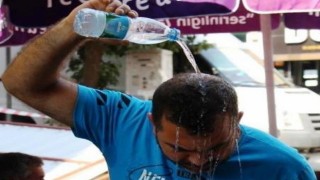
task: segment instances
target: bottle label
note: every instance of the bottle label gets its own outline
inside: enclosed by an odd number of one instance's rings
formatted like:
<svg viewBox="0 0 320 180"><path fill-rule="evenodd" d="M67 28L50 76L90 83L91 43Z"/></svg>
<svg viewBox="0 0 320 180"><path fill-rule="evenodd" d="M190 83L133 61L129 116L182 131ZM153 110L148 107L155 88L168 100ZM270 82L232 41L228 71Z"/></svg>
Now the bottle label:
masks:
<svg viewBox="0 0 320 180"><path fill-rule="evenodd" d="M120 39L124 39L128 31L129 27L129 18L125 16L120 16L115 14L111 14L110 13L106 14L106 27L100 37L109 38Z"/></svg>

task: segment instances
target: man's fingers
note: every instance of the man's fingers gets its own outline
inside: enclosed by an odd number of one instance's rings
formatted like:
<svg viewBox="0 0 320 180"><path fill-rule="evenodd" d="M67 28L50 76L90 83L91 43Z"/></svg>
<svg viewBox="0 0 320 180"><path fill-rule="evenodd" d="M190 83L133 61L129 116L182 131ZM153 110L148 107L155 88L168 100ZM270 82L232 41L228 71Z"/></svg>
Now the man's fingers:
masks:
<svg viewBox="0 0 320 180"><path fill-rule="evenodd" d="M138 17L138 13L134 10L130 10L127 14L129 14L127 15L133 18Z"/></svg>
<svg viewBox="0 0 320 180"><path fill-rule="evenodd" d="M120 15L127 15L131 17L137 17L138 15L138 13L130 8L127 4L123 4L119 1L117 0L115 0L109 4L106 8L107 13L108 12L110 12Z"/></svg>
<svg viewBox="0 0 320 180"><path fill-rule="evenodd" d="M131 10L129 6L125 4L122 4L122 5L118 7L115 11L116 14L123 15L127 14L130 10Z"/></svg>
<svg viewBox="0 0 320 180"><path fill-rule="evenodd" d="M114 13L116 9L120 7L122 4L119 0L115 0L113 1L109 4L107 5L105 11L109 12Z"/></svg>
<svg viewBox="0 0 320 180"><path fill-rule="evenodd" d="M124 4L120 6L115 10L116 15L117 14L122 15L127 15L131 17L137 17L138 15L138 13L130 8L128 5Z"/></svg>

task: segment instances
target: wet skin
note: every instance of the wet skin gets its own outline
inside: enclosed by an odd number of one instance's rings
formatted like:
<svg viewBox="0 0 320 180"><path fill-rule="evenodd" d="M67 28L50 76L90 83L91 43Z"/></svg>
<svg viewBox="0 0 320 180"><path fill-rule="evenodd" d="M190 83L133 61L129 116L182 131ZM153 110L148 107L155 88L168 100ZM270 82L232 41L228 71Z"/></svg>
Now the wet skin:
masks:
<svg viewBox="0 0 320 180"><path fill-rule="evenodd" d="M225 116L219 120L215 124L215 128L214 132L209 133L204 136L195 135L191 135L184 129L176 125L164 118L161 119L162 125L162 129L160 130L155 129L155 133L159 144L163 152L169 159L183 167L195 173L198 173L208 171L212 171L216 162L226 160L230 154L234 152L235 148L235 142L239 135L239 129L234 127L238 127L238 123L241 117L240 114L238 119L232 121L229 116Z"/></svg>

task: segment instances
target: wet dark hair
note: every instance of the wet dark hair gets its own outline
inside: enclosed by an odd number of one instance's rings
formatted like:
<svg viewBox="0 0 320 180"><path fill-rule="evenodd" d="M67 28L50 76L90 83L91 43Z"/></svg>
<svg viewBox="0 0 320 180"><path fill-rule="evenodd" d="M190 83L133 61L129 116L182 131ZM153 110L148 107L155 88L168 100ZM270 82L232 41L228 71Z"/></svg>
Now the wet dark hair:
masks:
<svg viewBox="0 0 320 180"><path fill-rule="evenodd" d="M11 152L9 153L0 153L0 179L3 180L16 180L27 179L28 176L31 175L33 167L34 168L40 167L44 164L41 158L27 154L16 152Z"/></svg>
<svg viewBox="0 0 320 180"><path fill-rule="evenodd" d="M164 116L171 122L178 126L186 129L191 134L201 134L203 135L214 130L214 124L217 119L225 117L228 114L232 121L237 117L238 111L237 95L233 87L227 82L219 77L207 74L197 73L184 73L176 75L171 79L160 85L156 90L153 96L153 107L152 112L155 125L157 129L162 129L161 122L162 117Z"/></svg>

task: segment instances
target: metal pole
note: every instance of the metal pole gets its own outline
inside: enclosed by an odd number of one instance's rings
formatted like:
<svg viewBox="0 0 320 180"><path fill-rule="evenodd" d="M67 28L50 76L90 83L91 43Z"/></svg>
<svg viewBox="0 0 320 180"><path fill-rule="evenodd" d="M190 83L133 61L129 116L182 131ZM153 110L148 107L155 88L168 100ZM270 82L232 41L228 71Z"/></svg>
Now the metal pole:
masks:
<svg viewBox="0 0 320 180"><path fill-rule="evenodd" d="M263 37L264 62L265 68L266 88L268 107L269 129L269 133L277 138L278 134L276 116L275 103L274 86L273 71L274 67L273 62L273 47L271 33L272 29L271 24L271 15L269 14L262 14L264 15L260 15L260 24L261 30Z"/></svg>
<svg viewBox="0 0 320 180"><path fill-rule="evenodd" d="M6 67L8 67L11 61L11 49L10 47L6 47ZM12 97L7 91L6 96L6 107L8 108L12 108ZM6 119L7 121L11 121L12 118L10 114L6 114Z"/></svg>

